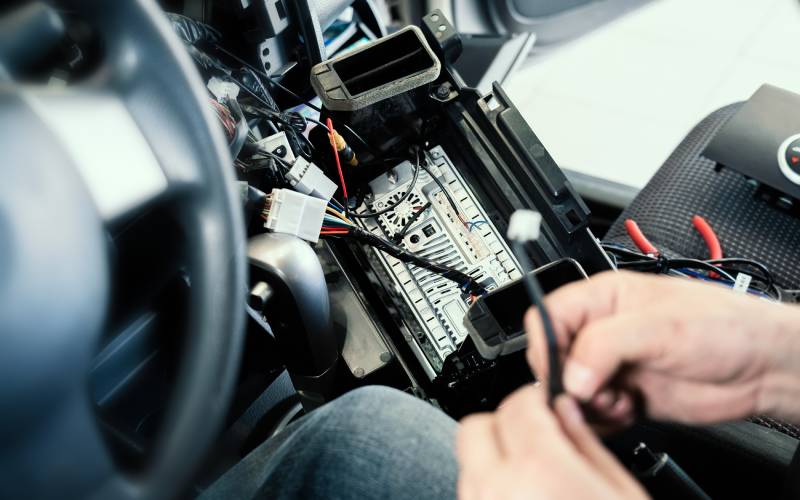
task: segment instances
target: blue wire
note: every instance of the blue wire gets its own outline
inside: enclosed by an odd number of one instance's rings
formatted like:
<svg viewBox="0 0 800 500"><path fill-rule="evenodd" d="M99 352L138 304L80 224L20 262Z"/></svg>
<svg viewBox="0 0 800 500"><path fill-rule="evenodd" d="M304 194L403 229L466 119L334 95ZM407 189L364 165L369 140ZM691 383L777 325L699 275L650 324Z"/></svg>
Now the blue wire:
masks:
<svg viewBox="0 0 800 500"><path fill-rule="evenodd" d="M705 281L716 283L725 286L732 289L735 285L727 280L722 280L711 278L707 276L688 269L678 269L676 270L688 276ZM769 295L757 290L755 290L748 288L747 292L754 295L761 297L772 299Z"/></svg>
<svg viewBox="0 0 800 500"><path fill-rule="evenodd" d="M329 225L334 224L343 227L352 227L347 223L336 217L329 215L325 215L324 220L325 225Z"/></svg>
<svg viewBox="0 0 800 500"><path fill-rule="evenodd" d="M480 220L476 221L470 222L467 223L469 232L472 232L474 228L482 224L487 224L488 222L484 220Z"/></svg>
<svg viewBox="0 0 800 500"><path fill-rule="evenodd" d="M337 210L337 211L344 212L344 208L338 201L333 198L331 198L328 203L331 207Z"/></svg>

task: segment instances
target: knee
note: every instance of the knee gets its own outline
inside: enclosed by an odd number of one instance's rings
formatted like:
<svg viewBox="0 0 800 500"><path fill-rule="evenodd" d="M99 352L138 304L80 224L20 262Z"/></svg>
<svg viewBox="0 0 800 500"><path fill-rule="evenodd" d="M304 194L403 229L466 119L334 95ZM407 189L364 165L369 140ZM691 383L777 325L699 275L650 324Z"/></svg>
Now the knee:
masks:
<svg viewBox="0 0 800 500"><path fill-rule="evenodd" d="M325 417L340 430L351 429L355 432L380 434L384 439L388 436L404 436L409 439L415 436L423 436L427 439L449 445L455 432L456 423L441 411L430 404L406 393L384 386L366 386L349 392L322 408L326 413Z"/></svg>
<svg viewBox="0 0 800 500"><path fill-rule="evenodd" d="M294 491L300 488L299 498L331 497L331 492L351 492L346 498L454 498L457 473L457 464L453 449L456 423L437 408L419 399L399 391L384 387L366 387L354 390L315 410L301 420L272 460L279 464L268 473L276 491L284 487L285 482L292 478Z"/></svg>
<svg viewBox="0 0 800 500"><path fill-rule="evenodd" d="M346 393L330 403L331 405L335 405L341 409L345 407L354 412L362 410L370 411L375 408L396 407L401 408L405 411L425 411L420 405L427 406L427 403L406 393L387 386L372 385L358 388Z"/></svg>

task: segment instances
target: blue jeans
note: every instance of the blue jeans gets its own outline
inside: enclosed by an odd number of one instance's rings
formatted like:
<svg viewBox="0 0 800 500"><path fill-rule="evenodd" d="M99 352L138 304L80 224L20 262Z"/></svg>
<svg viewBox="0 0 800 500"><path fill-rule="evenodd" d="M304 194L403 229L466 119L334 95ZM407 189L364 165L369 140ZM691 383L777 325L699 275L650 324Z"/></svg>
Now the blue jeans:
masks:
<svg viewBox="0 0 800 500"><path fill-rule="evenodd" d="M202 498L234 500L249 498L278 499L339 499L343 500L446 499L455 498L457 467L454 451L455 422L438 409L409 395L393 389L375 386L356 389L314 411L291 425L277 436L264 442L203 493Z"/></svg>

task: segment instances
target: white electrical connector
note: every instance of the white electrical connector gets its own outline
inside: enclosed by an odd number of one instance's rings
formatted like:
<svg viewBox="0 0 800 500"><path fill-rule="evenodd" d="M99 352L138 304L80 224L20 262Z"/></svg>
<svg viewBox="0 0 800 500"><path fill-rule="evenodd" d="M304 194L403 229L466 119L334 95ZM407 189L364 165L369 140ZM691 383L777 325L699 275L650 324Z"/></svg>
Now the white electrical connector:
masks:
<svg viewBox="0 0 800 500"><path fill-rule="evenodd" d="M293 164L295 161L295 157L285 132L282 131L275 134L271 135L256 142L257 147L269 153L274 154L289 164Z"/></svg>
<svg viewBox="0 0 800 500"><path fill-rule="evenodd" d="M535 211L526 209L519 209L514 212L510 218L507 233L508 239L512 241L525 242L534 241L539 238L542 219L541 214Z"/></svg>
<svg viewBox="0 0 800 500"><path fill-rule="evenodd" d="M264 227L275 232L294 235L303 239L314 243L318 241L327 204L327 201L286 189L273 189L265 209L266 219Z"/></svg>
<svg viewBox="0 0 800 500"><path fill-rule="evenodd" d="M296 191L328 201L329 201L337 189L337 185L332 181L313 163L308 161L302 157L298 157L290 170L286 175L286 178L289 183Z"/></svg>
<svg viewBox="0 0 800 500"><path fill-rule="evenodd" d="M752 276L744 273L738 273L734 284L732 290L735 292L745 294L747 293L750 287L752 280Z"/></svg>
<svg viewBox="0 0 800 500"><path fill-rule="evenodd" d="M235 83L223 80L213 76L207 83L207 87L211 93L215 96L218 101L221 101L226 98L235 99L238 95L240 88Z"/></svg>

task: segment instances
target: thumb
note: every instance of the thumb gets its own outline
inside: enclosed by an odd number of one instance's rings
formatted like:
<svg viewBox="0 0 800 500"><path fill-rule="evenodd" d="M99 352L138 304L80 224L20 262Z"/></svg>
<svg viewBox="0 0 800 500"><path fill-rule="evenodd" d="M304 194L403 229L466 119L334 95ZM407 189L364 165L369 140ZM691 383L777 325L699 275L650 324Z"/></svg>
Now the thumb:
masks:
<svg viewBox="0 0 800 500"><path fill-rule="evenodd" d="M623 364L631 363L636 364L647 360L660 350L660 343L653 329L653 315L644 310L631 313L619 314L597 320L589 324L578 333L571 347L564 369L563 381L566 391L581 401L587 402L605 385L614 377Z"/></svg>

